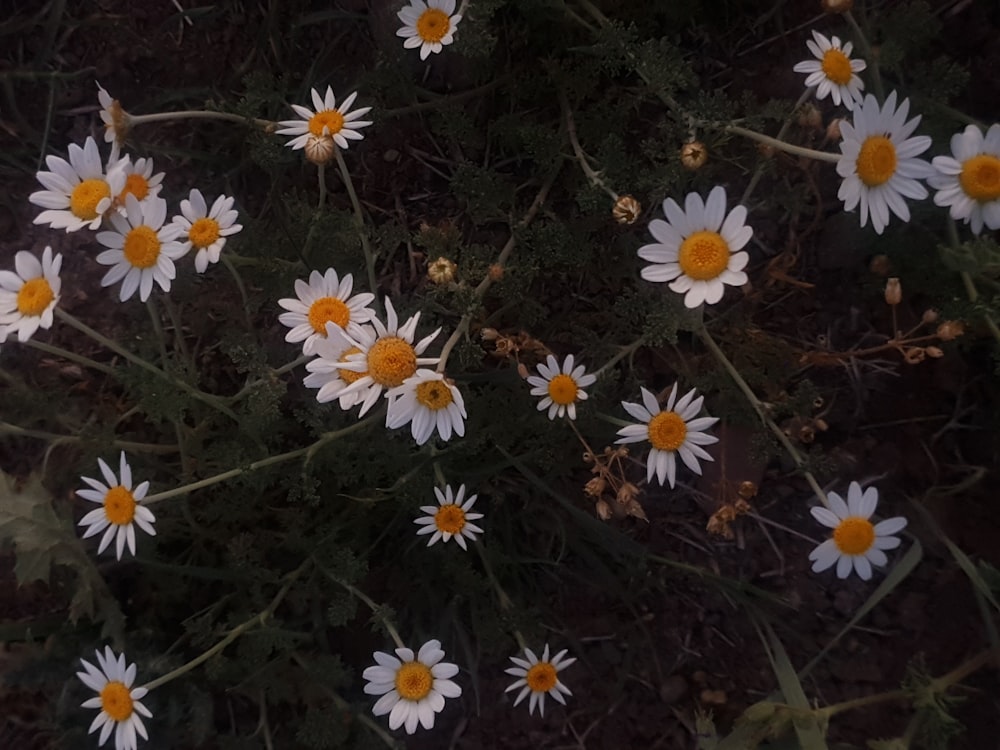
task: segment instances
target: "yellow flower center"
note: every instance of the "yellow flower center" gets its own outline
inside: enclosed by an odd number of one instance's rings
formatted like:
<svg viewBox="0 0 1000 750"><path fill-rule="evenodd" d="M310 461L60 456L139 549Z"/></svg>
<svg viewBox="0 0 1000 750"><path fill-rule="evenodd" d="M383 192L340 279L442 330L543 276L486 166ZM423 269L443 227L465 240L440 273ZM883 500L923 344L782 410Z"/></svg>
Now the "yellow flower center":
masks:
<svg viewBox="0 0 1000 750"><path fill-rule="evenodd" d="M987 202L1000 199L1000 158L987 154L980 154L963 162L959 178L963 191L970 197L980 202Z"/></svg>
<svg viewBox="0 0 1000 750"><path fill-rule="evenodd" d="M416 398L419 403L431 410L435 411L446 408L453 402L453 397L450 389L447 384L439 380L431 380L419 384L416 389Z"/></svg>
<svg viewBox="0 0 1000 750"><path fill-rule="evenodd" d="M869 187L875 187L883 184L889 180L896 171L897 163L896 149L892 142L885 136L871 136L866 139L861 148L856 163L856 172L864 184Z"/></svg>
<svg viewBox="0 0 1000 750"><path fill-rule="evenodd" d="M821 63L821 67L823 72L829 80L838 85L845 85L850 82L852 74L850 60L840 49L832 48L825 52Z"/></svg>
<svg viewBox="0 0 1000 750"><path fill-rule="evenodd" d="M351 384L364 377L369 373L365 372L359 372L343 369L339 369L339 377L346 383ZM359 347L352 347L344 351L339 360L341 362L346 362L351 355L362 352Z"/></svg>
<svg viewBox="0 0 1000 750"><path fill-rule="evenodd" d="M74 216L89 221L95 219L98 215L97 206L104 199L110 197L111 192L108 183L102 179L95 178L84 180L74 187L70 196L70 209Z"/></svg>
<svg viewBox="0 0 1000 750"><path fill-rule="evenodd" d="M678 263L683 273L693 279L701 281L713 279L720 275L728 267L730 256L729 247L725 240L715 231L700 231L692 234L684 240L680 247L678 257Z"/></svg>
<svg viewBox="0 0 1000 750"><path fill-rule="evenodd" d="M133 714L133 702L131 698L129 689L120 681L112 681L107 683L100 693L102 710L116 722L123 722Z"/></svg>
<svg viewBox="0 0 1000 750"><path fill-rule="evenodd" d="M151 228L145 225L141 225L132 229L124 238L123 252L126 259L133 266L142 269L150 268L155 265L160 254L161 244L156 232Z"/></svg>
<svg viewBox="0 0 1000 750"><path fill-rule="evenodd" d="M47 280L43 276L26 281L17 294L16 302L18 311L24 316L40 316L54 299L54 294Z"/></svg>
<svg viewBox="0 0 1000 750"><path fill-rule="evenodd" d="M648 434L650 442L654 448L667 451L675 451L684 443L687 433L686 423L676 412L666 411L653 416L648 425Z"/></svg>
<svg viewBox="0 0 1000 750"><path fill-rule="evenodd" d="M401 385L404 380L415 373L417 366L417 359L415 351L411 345L399 337L389 336L376 341L369 350L367 358L368 371L374 381L379 384L386 387L395 387Z"/></svg>
<svg viewBox="0 0 1000 750"><path fill-rule="evenodd" d="M338 298L330 297L323 297L313 302L309 309L308 319L315 332L325 336L325 326L327 322L333 322L342 329L346 327L350 320L350 311L346 304Z"/></svg>
<svg viewBox="0 0 1000 750"><path fill-rule="evenodd" d="M110 523L118 525L126 525L132 522L135 514L136 502L132 492L123 486L119 485L111 488L105 496L104 507L106 517Z"/></svg>
<svg viewBox="0 0 1000 750"><path fill-rule="evenodd" d="M434 520L437 529L443 533L458 534L464 527L466 522L465 517L465 513L459 505L453 504L449 504L440 507L435 514Z"/></svg>
<svg viewBox="0 0 1000 750"><path fill-rule="evenodd" d="M434 8L428 8L420 17L417 21L416 26L417 33L424 42L429 43L435 43L440 42L443 37L446 36L450 29L450 20L448 15L440 9Z"/></svg>
<svg viewBox="0 0 1000 750"><path fill-rule="evenodd" d="M578 394L578 387L576 381L570 376L566 374L558 374L549 381L548 386L548 394L554 403L564 406L575 402Z"/></svg>
<svg viewBox="0 0 1000 750"><path fill-rule="evenodd" d="M433 676L429 667L418 661L410 661L402 664L396 674L394 683L397 691L402 699L416 702L421 700L429 694L433 686Z"/></svg>
<svg viewBox="0 0 1000 750"><path fill-rule="evenodd" d="M311 134L318 137L325 135L334 135L338 133L343 129L345 121L343 116L338 110L322 110L311 117L308 122L308 128Z"/></svg>
<svg viewBox="0 0 1000 750"><path fill-rule="evenodd" d="M862 555L870 549L875 539L874 526L866 519L852 515L842 520L833 533L834 542L840 552L846 555Z"/></svg>
<svg viewBox="0 0 1000 750"><path fill-rule="evenodd" d="M149 184L147 180L142 174L132 173L127 175L124 188L117 198L118 202L124 205L127 194L132 194L139 202L147 197L149 193Z"/></svg>
<svg viewBox="0 0 1000 750"><path fill-rule="evenodd" d="M547 692L553 689L557 683L557 671L551 663L547 662L539 662L530 667L525 677L527 685L532 691L538 693Z"/></svg>
<svg viewBox="0 0 1000 750"><path fill-rule="evenodd" d="M214 219L205 217L198 219L193 223L188 233L188 237L194 248L199 249L208 247L218 239L220 235L220 228L218 222Z"/></svg>

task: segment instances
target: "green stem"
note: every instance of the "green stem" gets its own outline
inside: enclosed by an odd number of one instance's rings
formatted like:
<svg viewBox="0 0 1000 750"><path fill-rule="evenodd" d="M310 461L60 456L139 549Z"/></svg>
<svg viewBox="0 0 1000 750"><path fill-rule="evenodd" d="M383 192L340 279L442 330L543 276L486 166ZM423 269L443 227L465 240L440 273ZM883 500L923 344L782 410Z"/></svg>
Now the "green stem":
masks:
<svg viewBox="0 0 1000 750"><path fill-rule="evenodd" d="M847 11L844 15L849 24L852 28L857 36L864 56L869 64L868 70L871 70L872 83L875 95L880 102L884 102L884 91L877 57L874 51L861 27L851 12Z"/></svg>
<svg viewBox="0 0 1000 750"><path fill-rule="evenodd" d="M129 115L128 120L130 128L145 123L187 119L211 119L246 124L250 123L268 132L273 132L277 128L278 122L256 118L250 118L231 113L196 110L183 110L171 112L152 113L143 115Z"/></svg>
<svg viewBox="0 0 1000 750"><path fill-rule="evenodd" d="M317 209L321 210L325 207L327 195L327 189L325 176L326 164L320 163L318 166L318 187L319 195Z"/></svg>
<svg viewBox="0 0 1000 750"><path fill-rule="evenodd" d="M722 131L740 135L793 155L800 156L830 163L837 163L842 159L840 155L799 146L735 125L726 125L721 127Z"/></svg>
<svg viewBox="0 0 1000 750"><path fill-rule="evenodd" d="M335 146L334 151L341 177L347 190L354 211L356 228L361 242L365 258L367 275L370 291L376 295L375 304L381 307L381 301L379 300L375 273L375 255L371 246L368 234L365 228L364 215L340 148Z"/></svg>
<svg viewBox="0 0 1000 750"><path fill-rule="evenodd" d="M392 639L398 648L405 648L405 645L393 623L382 613L382 608L363 592L359 589L336 576L332 573L321 566L317 567L332 581L343 587L347 591L367 605L374 615L378 616L384 626Z"/></svg>
<svg viewBox="0 0 1000 750"><path fill-rule="evenodd" d="M247 329L253 331L253 326L250 313L249 300L247 292L243 280L228 253L221 256L221 262L227 269L233 278L236 285L242 301L244 317Z"/></svg>
<svg viewBox="0 0 1000 750"><path fill-rule="evenodd" d="M641 336L628 345L621 347L618 353L617 353L601 367L592 374L599 378L605 372L615 365L620 361L633 353L645 343L645 337Z"/></svg>
<svg viewBox="0 0 1000 750"><path fill-rule="evenodd" d="M225 401L230 404L234 403L249 394L254 388L262 383L270 381L279 376L287 373L299 366L312 360L314 358L309 355L302 355L297 358L276 369L272 369L267 377L263 378L259 378L247 384L239 391L234 395L226 397Z"/></svg>
<svg viewBox="0 0 1000 750"><path fill-rule="evenodd" d="M979 299L979 293L975 285L974 279L968 271L961 271L960 273L969 301L975 304ZM947 233L949 241L952 247L957 249L960 245L956 223L949 215L947 221ZM984 310L981 314L986 325L995 339L1000 345L1000 328L992 317L989 312Z"/></svg>
<svg viewBox="0 0 1000 750"><path fill-rule="evenodd" d="M802 93L792 109L792 114L783 123L775 137L779 141L785 142L783 140L795 119L799 109L812 95L812 91L807 87ZM756 168L740 200L740 204L745 206L764 173L765 166L762 161Z"/></svg>
<svg viewBox="0 0 1000 750"><path fill-rule="evenodd" d="M12 435L28 437L62 443L81 443L89 439L78 435L65 435L39 430L25 428L9 423L0 421L0 435ZM121 440L112 440L111 445L116 448L131 452L140 452L160 454L175 453L180 448L176 445L163 445Z"/></svg>
<svg viewBox="0 0 1000 750"><path fill-rule="evenodd" d="M115 370L108 366L83 356L53 345L47 344L43 342L31 339L23 343L30 347L46 353L55 355L84 366L111 375L115 375Z"/></svg>

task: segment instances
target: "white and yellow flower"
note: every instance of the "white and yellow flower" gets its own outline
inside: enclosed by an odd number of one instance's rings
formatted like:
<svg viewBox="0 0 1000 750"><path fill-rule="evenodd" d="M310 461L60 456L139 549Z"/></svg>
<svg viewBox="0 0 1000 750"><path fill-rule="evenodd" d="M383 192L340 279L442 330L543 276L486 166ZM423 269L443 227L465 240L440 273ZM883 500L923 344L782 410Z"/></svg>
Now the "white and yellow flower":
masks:
<svg viewBox="0 0 1000 750"><path fill-rule="evenodd" d="M525 648L524 654L526 658L509 657L516 667L506 669L505 673L520 678L504 690L508 692L521 688L520 692L514 702L515 707L529 694L529 715L533 714L535 707L539 707L540 715L544 716L545 697L548 695L565 706L565 696L572 696L571 692L559 679L559 672L574 663L576 658L567 658L568 651L564 649L550 659L548 644L545 644L541 660L531 649Z"/></svg>
<svg viewBox="0 0 1000 750"><path fill-rule="evenodd" d="M99 746L103 746L114 731L115 750L136 750L139 736L148 741L147 731L140 716L152 719L152 714L141 701L149 691L143 687L133 687L137 671L136 664L128 665L124 653L116 657L110 647L105 646L104 654L96 650L98 667L81 658L85 672L77 672L77 676L84 685L99 694L82 703L82 707L101 709L99 713L90 726L88 734L100 729Z"/></svg>
<svg viewBox="0 0 1000 750"><path fill-rule="evenodd" d="M458 698L462 692L461 687L450 679L458 674L458 665L442 661L445 655L439 640L428 640L415 656L412 650L404 647L395 649L396 656L383 652L372 653L376 664L365 669L362 677L368 682L364 687L365 694L381 696L374 705L372 711L375 716L389 715L389 727L394 730L402 726L408 734L413 734L419 724L426 729L433 728L436 713L443 710L446 698Z"/></svg>
<svg viewBox="0 0 1000 750"><path fill-rule="evenodd" d="M79 521L79 525L88 528L83 535L85 539L104 531L98 550L99 555L115 540L117 559L121 559L126 544L134 557L136 542L135 525L151 536L157 535L154 526L155 518L152 512L141 504L149 489L149 482L145 481L133 488L132 473L123 451L120 456L119 477L115 475L104 459L97 459L104 482L87 477L80 477L90 488L77 490L76 494L87 501L100 504L99 508L89 512Z"/></svg>
<svg viewBox="0 0 1000 750"><path fill-rule="evenodd" d="M316 89L310 90L315 111L299 105L291 104L292 108L301 119L278 122L281 127L276 134L296 136L285 145L295 150L303 149L311 138L331 137L339 148L348 149L349 140L363 140L363 136L359 129L372 125L372 121L358 120L370 111L372 107L365 107L351 111L350 108L357 96L357 92L350 94L338 107L331 87L328 86L323 98Z"/></svg>
<svg viewBox="0 0 1000 750"><path fill-rule="evenodd" d="M318 389L316 396L317 402L324 403L337 399L341 409L346 411L365 400L368 391L356 391L344 394L345 389L362 377L365 373L343 370L338 366L352 354L360 353L361 349L352 342L335 323L326 322L326 337L315 339L311 352L316 356L305 365L310 374L303 379L304 387ZM371 326L362 326L361 337L374 342L375 332Z"/></svg>
<svg viewBox="0 0 1000 750"><path fill-rule="evenodd" d="M841 495L831 492L827 494L829 508L813 507L810 512L818 522L833 530L831 537L815 548L809 555L813 572L822 572L836 564L836 575L844 580L854 569L862 580L869 580L872 576L872 565L881 567L887 564L887 557L884 551L898 547L902 541L895 534L903 530L908 523L904 517L893 517L874 524L869 520L877 508L878 494L874 487L868 487L863 492L858 482L850 482L846 504Z"/></svg>
<svg viewBox="0 0 1000 750"><path fill-rule="evenodd" d="M108 249L98 254L96 262L112 267L101 280L101 287L107 287L121 281L120 300L124 302L139 291L141 301L145 302L149 297L154 281L164 292L169 292L176 273L174 262L188 251L176 239L182 231L180 225L165 224L167 209L166 201L156 196L141 205L134 195L128 194L125 201L126 213L125 217L114 213L109 217L114 230L97 233L97 240Z"/></svg>
<svg viewBox="0 0 1000 750"><path fill-rule="evenodd" d="M173 217L172 222L181 227L181 233L178 238L187 252L193 249L196 253L194 262L197 273L204 273L209 265L217 263L228 237L242 231L242 225L236 223L238 212L232 208L236 199L222 195L218 196L209 208L200 190L192 189L189 194L189 198L180 202L181 215Z"/></svg>
<svg viewBox="0 0 1000 750"><path fill-rule="evenodd" d="M910 100L904 99L896 109L896 92L892 91L881 108L873 95L868 95L854 110L852 123L841 121L840 126L842 137L840 144L842 155L835 168L843 180L837 197L844 202L845 210L850 211L860 205L861 227L865 226L870 215L876 233L881 234L890 221L890 211L904 221L909 221L910 213L904 198L920 200L927 197L928 192L919 180L928 178L935 173L932 164L915 157L930 148L931 138L927 136L911 136L921 120L919 115L907 121Z"/></svg>
<svg viewBox="0 0 1000 750"><path fill-rule="evenodd" d="M95 81L98 88L98 97L101 108L100 116L105 128L105 142L112 144L112 155L110 161L116 161L120 147L124 145L125 139L130 128L130 116L121 106L120 102L112 97L99 83Z"/></svg>
<svg viewBox="0 0 1000 750"><path fill-rule="evenodd" d="M449 45L453 42L458 23L462 20L462 16L456 13L456 0L410 0L410 4L402 8L397 15L404 26L397 30L397 36L404 38L404 48L420 48L420 60L426 60L431 53L440 53L445 45Z"/></svg>
<svg viewBox="0 0 1000 750"><path fill-rule="evenodd" d="M643 404L622 402L622 406L633 417L640 420L640 424L629 425L619 430L617 444L629 443L648 440L651 446L647 460L647 482L651 482L655 474L661 486L666 480L673 489L676 479L676 455L693 473L702 474L699 459L709 461L714 460L701 446L717 443L719 439L703 432L717 422L718 418L697 416L702 408L704 397L696 396L696 389L692 389L678 400L676 382L671 390L665 409L661 409L654 394L644 388L640 388Z"/></svg>
<svg viewBox="0 0 1000 750"><path fill-rule="evenodd" d="M855 103L861 99L864 84L856 73L866 70L866 61L849 57L854 46L849 41L842 45L840 40L836 35L830 39L813 29L813 40L807 40L806 44L815 59L801 62L792 67L795 72L809 74L805 82L806 87L816 86L816 98L821 100L830 95L835 105L843 104L847 110L853 110Z"/></svg>
<svg viewBox="0 0 1000 750"><path fill-rule="evenodd" d="M279 315L279 321L291 329L286 335L285 340L290 343L303 342L303 354L312 355L315 342L327 336L326 324L331 322L352 336L359 336L361 326L374 318L375 313L369 306L374 299L374 294L368 292L352 295L354 277L349 273L340 278L335 269L329 268L322 274L316 270L312 271L308 281L297 279L294 285L297 298L285 298L278 301L279 305L288 311Z"/></svg>
<svg viewBox="0 0 1000 750"><path fill-rule="evenodd" d="M153 174L154 165L151 158L141 157L133 161L129 155L120 159L117 167L123 171L125 176L125 182L123 187L116 197L115 206L120 214L126 214L125 204L127 195L133 195L141 205L157 198L162 188L162 183L165 173L161 172Z"/></svg>
<svg viewBox="0 0 1000 750"><path fill-rule="evenodd" d="M936 173L928 178L928 184L937 190L933 198L935 205L948 207L951 218L970 223L974 234L981 234L984 225L991 230L1000 229L1000 124L992 124L984 135L976 125L968 125L963 132L951 136L951 146L952 156L941 155L931 159Z"/></svg>
<svg viewBox="0 0 1000 750"><path fill-rule="evenodd" d="M752 236L753 230L745 224L747 213L745 206L737 205L726 215L726 193L723 187L715 186L705 202L697 192L686 195L684 210L670 197L662 203L667 221L656 219L650 222L649 229L656 242L642 247L638 250L639 257L652 263L641 270L642 278L655 282L670 281L670 289L683 295L686 307L695 308L703 303L714 304L721 300L725 285L742 285L747 282L746 267L749 257L746 252L740 252Z"/></svg>
<svg viewBox="0 0 1000 750"><path fill-rule="evenodd" d="M41 260L28 251L19 251L15 256L15 272L0 270L0 342L16 331L19 342L28 341L39 328L48 329L52 325L55 306L58 302L61 289L60 273L62 258L61 253L53 256L51 247L45 247Z"/></svg>
<svg viewBox="0 0 1000 750"><path fill-rule="evenodd" d="M441 373L426 369L418 369L414 375L404 380L401 385L387 391L389 403L385 425L390 429L396 429L407 424L411 424L411 434L418 445L424 445L436 430L442 440L450 440L453 432L461 438L465 433L464 420L467 416L463 398L458 388Z"/></svg>
<svg viewBox="0 0 1000 750"><path fill-rule="evenodd" d="M464 501L465 486L463 483L455 494L450 485L446 485L444 492L435 486L434 490L438 501L438 506L421 506L420 510L426 514L414 521L422 527L417 531L417 535L431 534L427 547L431 546L440 540L447 543L452 537L463 550L467 550L467 541L476 541L476 535L483 533L483 529L470 522L483 518L483 514L469 512L479 495L472 495Z"/></svg>
<svg viewBox="0 0 1000 750"><path fill-rule="evenodd" d="M575 421L576 415L576 402L588 399L588 395L584 389L596 382L597 378L592 374L586 374L584 366L574 366L574 358L572 354L566 356L561 369L556 358L550 354L545 363L538 363L537 369L541 376L528 376L527 381L532 387L529 395L542 397L537 406L539 412L548 409L549 420L567 415Z"/></svg>

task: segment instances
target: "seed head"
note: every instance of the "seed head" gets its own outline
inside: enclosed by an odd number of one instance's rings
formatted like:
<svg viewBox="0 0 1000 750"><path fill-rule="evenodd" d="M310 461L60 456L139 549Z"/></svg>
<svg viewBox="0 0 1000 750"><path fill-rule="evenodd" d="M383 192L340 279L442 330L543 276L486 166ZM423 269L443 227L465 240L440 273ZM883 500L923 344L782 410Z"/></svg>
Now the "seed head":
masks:
<svg viewBox="0 0 1000 750"><path fill-rule="evenodd" d="M708 152L706 147L701 141L689 141L682 147L680 156L682 164L685 168L691 171L695 171L701 168L707 162L708 156Z"/></svg>
<svg viewBox="0 0 1000 750"><path fill-rule="evenodd" d="M432 283L440 285L450 283L454 281L457 269L457 265L452 261L442 256L438 258L428 265L427 276Z"/></svg>
<svg viewBox="0 0 1000 750"><path fill-rule="evenodd" d="M922 315L922 323L929 325L937 321L939 317L939 313L933 309L926 309Z"/></svg>
<svg viewBox="0 0 1000 750"><path fill-rule="evenodd" d="M902 297L900 280L896 277L890 277L887 281L884 294L886 303L892 306L900 304Z"/></svg>
<svg viewBox="0 0 1000 750"><path fill-rule="evenodd" d="M950 341L955 339L964 334L964 324L960 321L949 321L944 322L939 325L936 331L937 337L942 341Z"/></svg>
<svg viewBox="0 0 1000 750"><path fill-rule="evenodd" d="M621 224L633 224L639 217L641 213L641 206L640 202L630 195L619 196L612 209L612 214L615 220Z"/></svg>

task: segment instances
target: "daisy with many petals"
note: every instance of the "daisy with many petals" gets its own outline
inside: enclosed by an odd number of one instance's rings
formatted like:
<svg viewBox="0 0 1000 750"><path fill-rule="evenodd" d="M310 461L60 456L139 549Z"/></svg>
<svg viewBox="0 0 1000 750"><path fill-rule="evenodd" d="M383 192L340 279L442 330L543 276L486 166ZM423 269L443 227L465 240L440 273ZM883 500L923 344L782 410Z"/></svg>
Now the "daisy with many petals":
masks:
<svg viewBox="0 0 1000 750"><path fill-rule="evenodd" d="M360 327L374 318L375 312L368 307L375 297L371 292L360 293L352 296L353 276L349 273L340 278L334 268L329 268L322 274L315 270L311 272L308 282L297 278L294 285L297 298L285 298L278 301L279 305L288 311L279 315L279 321L291 329L286 335L285 340L290 343L303 342L303 354L312 354L316 341L326 337L326 324L331 322L352 336L360 336Z"/></svg>
<svg viewBox="0 0 1000 750"><path fill-rule="evenodd" d="M46 156L46 163L50 171L41 171L35 176L45 189L29 195L29 202L45 209L34 220L34 224L47 224L56 229L64 229L68 232L77 231L83 228L97 229L102 223L125 184L125 173L116 163L106 173L97 145L92 137L88 137L83 148L74 143L68 146L69 161L53 155Z"/></svg>
<svg viewBox="0 0 1000 750"><path fill-rule="evenodd" d="M371 106L349 111L357 96L357 92L350 94L338 107L331 87L329 85L323 98L316 89L310 90L315 111L293 103L292 108L301 119L278 122L281 127L275 133L296 136L285 145L295 150L304 148L311 138L331 137L341 149L348 149L349 140L361 140L365 137L360 133L360 129L371 125L373 121L365 121L358 119L371 111Z"/></svg>
<svg viewBox="0 0 1000 750"><path fill-rule="evenodd" d="M821 572L836 564L836 575L843 580L854 569L862 580L869 580L872 576L872 565L883 566L887 564L887 557L884 551L898 547L902 541L893 535L903 530L908 523L904 517L893 517L874 524L869 520L877 508L878 494L874 486L863 490L857 482L850 482L847 503L838 494L831 492L826 495L830 508L812 507L811 512L816 521L833 530L831 537L815 548L809 555L813 572Z"/></svg>
<svg viewBox="0 0 1000 750"><path fill-rule="evenodd" d="M433 534L428 541L428 548L440 540L447 543L452 537L463 550L467 550L466 540L475 542L477 534L483 533L483 529L470 522L483 518L483 514L469 512L479 495L472 495L463 501L466 487L463 483L455 494L450 485L446 485L444 492L435 486L434 490L438 501L438 506L421 506L420 510L427 514L415 520L416 524L422 527L417 531L417 535Z"/></svg>
<svg viewBox="0 0 1000 750"><path fill-rule="evenodd" d="M347 387L363 377L365 373L343 370L339 366L352 354L360 353L361 349L352 342L335 323L326 322L326 337L316 339L310 352L316 356L305 365L309 373L303 380L304 387L318 389L316 396L317 402L324 403L337 399L341 409L345 411L364 401L368 391L356 391L344 394ZM367 341L374 341L376 335L372 326L361 326L361 338Z"/></svg>
<svg viewBox="0 0 1000 750"><path fill-rule="evenodd" d="M450 440L453 432L461 438L465 433L464 420L467 416L462 395L456 386L441 373L426 369L420 369L400 385L387 391L389 403L385 425L390 429L396 429L407 424L411 424L411 434L418 445L424 445L436 429L442 440Z"/></svg>
<svg viewBox="0 0 1000 750"><path fill-rule="evenodd" d="M148 735L140 715L152 719L152 714L140 701L149 693L145 687L133 687L137 671L136 664L128 665L124 655L115 656L110 647L106 647L103 656L100 650L96 651L98 667L81 658L85 672L77 672L77 677L89 688L99 694L83 703L81 707L101 709L89 728L88 734L100 729L99 746L103 745L114 731L116 750L136 750L139 736L148 740Z"/></svg>
<svg viewBox="0 0 1000 750"><path fill-rule="evenodd" d="M410 4L398 12L398 17L405 25L396 31L397 36L405 39L403 47L408 49L420 47L420 60L426 60L431 53L440 53L445 45L450 45L454 40L454 35L463 16L455 13L456 7L456 0L410 0Z"/></svg>
<svg viewBox="0 0 1000 750"><path fill-rule="evenodd" d="M196 253L194 261L197 272L204 273L209 265L217 263L228 237L241 231L242 225L235 223L239 213L232 208L236 199L222 195L218 196L209 208L200 190L192 189L189 194L189 198L180 201L181 216L173 216L172 222L181 227L181 233L178 238L187 252L193 249Z"/></svg>
<svg viewBox="0 0 1000 750"><path fill-rule="evenodd" d="M521 688L520 692L515 700L514 705L518 705L529 694L529 716L538 705L540 716L544 716L545 697L548 695L561 704L565 705L564 695L571 696L571 691L559 680L558 673L575 662L577 658L567 658L565 649L559 652L550 661L548 644L546 644L540 660L531 649L524 648L525 658L509 657L516 666L505 670L507 674L520 678L504 691L508 692Z"/></svg>
<svg viewBox="0 0 1000 750"><path fill-rule="evenodd" d="M697 193L687 194L683 210L671 197L662 202L667 221L656 219L650 222L649 229L657 243L642 246L638 251L639 257L652 263L641 270L642 278L655 282L670 281L671 290L685 295L684 302L687 308L695 308L703 303L714 304L722 299L725 284L740 286L748 281L743 270L748 262L748 253L740 252L750 239L754 231L745 224L747 213L745 206L737 205L726 215L726 193L723 187L715 186L705 202Z"/></svg>
<svg viewBox="0 0 1000 750"><path fill-rule="evenodd" d="M696 395L696 390L692 389L678 400L676 382L671 390L665 409L661 409L654 394L641 387L642 404L621 402L626 411L642 423L623 427L618 432L619 438L616 443L621 444L649 440L651 447L647 460L647 481L651 482L655 473L660 485L667 481L672 489L676 485L676 455L692 471L698 475L702 473L698 459L710 461L714 460L701 446L717 443L719 439L703 432L717 422L718 418L698 417L705 398Z"/></svg>
<svg viewBox="0 0 1000 750"><path fill-rule="evenodd" d="M120 300L124 302L139 291L141 301L145 302L149 297L154 281L164 292L169 292L176 273L174 262L188 251L176 239L183 230L176 224L164 224L167 211L166 200L156 197L141 205L134 195L128 194L125 199L126 215L111 214L110 219L114 231L102 231L97 234L97 240L108 249L97 255L97 263L113 266L100 281L105 288L121 281Z"/></svg>
<svg viewBox="0 0 1000 750"><path fill-rule="evenodd" d="M126 542L131 553L135 555L136 536L134 526L138 526L149 535L155 536L156 532L153 526L155 518L152 512L140 503L149 490L149 482L145 481L133 488L132 473L123 451L120 456L119 478L102 459L98 460L104 483L86 476L80 479L90 487L76 492L82 498L102 506L84 515L78 525L88 527L82 538L88 538L104 531L98 550L99 555L115 540L117 559L121 559Z"/></svg>
<svg viewBox="0 0 1000 750"><path fill-rule="evenodd" d="M365 669L363 677L367 682L364 688L365 694L381 696L372 708L374 716L389 714L389 727L394 730L402 726L408 734L413 734L419 724L426 729L433 728L435 715L444 708L446 698L455 698L461 695L462 689L450 679L458 674L458 666L442 661L445 654L439 640L429 640L420 649L416 657L411 649L403 647L395 649L396 657L384 652L374 652L373 657L377 665Z"/></svg>
<svg viewBox="0 0 1000 750"><path fill-rule="evenodd" d="M904 99L896 109L896 92L892 91L881 108L873 96L869 95L855 108L852 123L841 122L841 157L837 163L837 172L843 179L837 198L844 201L845 210L850 211L860 205L861 227L865 227L870 213L875 232L881 234L889 222L891 213L908 222L911 214L903 198L923 199L929 194L920 180L935 174L932 165L915 157L930 148L931 138L927 136L911 136L921 120L919 115L907 121L910 100Z"/></svg>
<svg viewBox="0 0 1000 750"><path fill-rule="evenodd" d="M795 72L809 74L805 82L806 87L817 86L816 97L821 100L830 95L835 105L843 104L847 110L852 110L856 101L861 99L864 84L857 74L867 68L864 60L849 58L853 47L852 42L847 42L842 46L839 38L835 36L830 39L814 30L812 30L813 40L806 40L807 46L816 59L801 62L792 67Z"/></svg>
<svg viewBox="0 0 1000 750"><path fill-rule="evenodd" d="M584 366L580 365L574 368L574 355L566 355L561 370L555 357L549 354L545 363L538 363L537 368L541 376L528 376L527 381L532 387L529 395L542 397L537 406L539 411L547 409L549 420L567 415L575 421L576 415L576 402L588 399L588 395L583 389L596 382L596 374L586 374Z"/></svg>
<svg viewBox="0 0 1000 750"><path fill-rule="evenodd" d="M165 173L161 172L153 174L154 165L151 158L142 157L133 161L130 156L124 156L119 163L125 175L125 182L123 188L116 198L115 205L120 213L125 214L125 206L126 196L133 195L141 205L157 198L162 188L162 183Z"/></svg>
<svg viewBox="0 0 1000 750"><path fill-rule="evenodd" d="M59 275L62 259L61 253L53 256L51 247L46 247L40 260L30 252L20 251L15 256L15 272L0 270L0 342L16 331L19 342L28 341L39 328L48 329L52 326L54 309L59 299L61 284Z"/></svg>
<svg viewBox="0 0 1000 750"><path fill-rule="evenodd" d="M975 125L968 125L964 132L953 135L951 141L952 156L938 156L933 158L932 164L937 173L928 178L928 183L937 190L933 198L935 205L948 207L951 218L971 223L972 232L980 235L984 225L991 230L1000 229L1000 124L992 124L985 134Z"/></svg>

